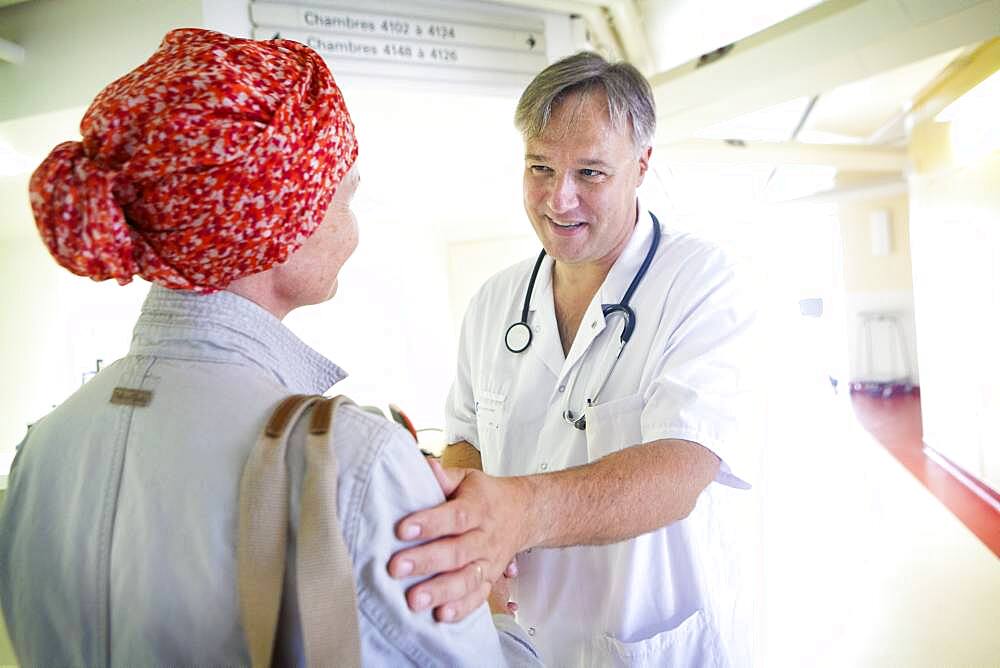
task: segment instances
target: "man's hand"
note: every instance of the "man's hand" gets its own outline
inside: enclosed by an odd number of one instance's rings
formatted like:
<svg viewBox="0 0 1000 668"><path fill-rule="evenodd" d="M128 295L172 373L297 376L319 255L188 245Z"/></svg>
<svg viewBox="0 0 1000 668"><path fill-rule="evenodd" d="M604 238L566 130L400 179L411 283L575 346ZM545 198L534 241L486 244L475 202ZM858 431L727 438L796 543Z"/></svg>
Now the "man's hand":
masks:
<svg viewBox="0 0 1000 668"><path fill-rule="evenodd" d="M529 488L522 478L496 478L471 469L445 469L433 460L430 465L447 499L445 503L433 508L411 514L397 525L396 532L400 540L427 540L423 545L400 551L391 558L388 568L391 575L398 578L441 573L413 587L407 593L408 604L415 612L433 607L435 618L441 621L459 621L476 609L487 599L492 583L499 579L516 553L527 545L525 516L530 505Z"/></svg>
<svg viewBox="0 0 1000 668"><path fill-rule="evenodd" d="M697 443L678 439L663 439L619 450L591 463L555 472L515 477L493 477L468 469L443 469L438 461L430 463L447 500L439 506L407 516L395 528L401 540L424 540L425 544L398 552L389 562L389 573L396 578L441 573L409 589L407 599L412 610L434 609L437 620L457 622L487 599L489 588L515 553L530 547L556 547L606 544L629 539L688 517L704 488L714 480L721 464L717 455Z"/></svg>

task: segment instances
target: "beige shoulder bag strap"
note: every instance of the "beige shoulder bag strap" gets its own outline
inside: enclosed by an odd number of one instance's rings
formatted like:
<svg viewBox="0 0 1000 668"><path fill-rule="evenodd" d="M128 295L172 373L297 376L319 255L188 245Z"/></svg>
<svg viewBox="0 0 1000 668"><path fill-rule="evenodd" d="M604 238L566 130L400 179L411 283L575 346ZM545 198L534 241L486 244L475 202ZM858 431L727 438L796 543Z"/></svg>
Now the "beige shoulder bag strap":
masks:
<svg viewBox="0 0 1000 668"><path fill-rule="evenodd" d="M281 601L288 533L288 473L284 458L290 432L305 410L315 404L310 421L305 454L306 470L303 484L297 550L297 585L305 655L308 666L361 666L360 645L352 564L340 530L337 508L337 463L332 447L332 421L337 407L350 401L341 395L331 400L315 396L297 395L286 398L277 408L262 433L244 469L240 492L239 542L237 552L241 615L254 668L271 666Z"/></svg>

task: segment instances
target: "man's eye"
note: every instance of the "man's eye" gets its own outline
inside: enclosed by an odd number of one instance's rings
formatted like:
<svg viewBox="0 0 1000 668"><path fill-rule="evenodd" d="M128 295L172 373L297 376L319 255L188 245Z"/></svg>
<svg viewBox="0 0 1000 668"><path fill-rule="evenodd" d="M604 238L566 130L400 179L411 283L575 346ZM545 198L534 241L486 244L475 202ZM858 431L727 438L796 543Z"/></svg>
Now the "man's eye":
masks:
<svg viewBox="0 0 1000 668"><path fill-rule="evenodd" d="M531 171L536 174L543 174L548 173L552 171L550 167L543 165L531 165L530 168Z"/></svg>
<svg viewBox="0 0 1000 668"><path fill-rule="evenodd" d="M602 176L604 174L598 170L585 168L580 170L580 174L585 177L591 178L596 177Z"/></svg>

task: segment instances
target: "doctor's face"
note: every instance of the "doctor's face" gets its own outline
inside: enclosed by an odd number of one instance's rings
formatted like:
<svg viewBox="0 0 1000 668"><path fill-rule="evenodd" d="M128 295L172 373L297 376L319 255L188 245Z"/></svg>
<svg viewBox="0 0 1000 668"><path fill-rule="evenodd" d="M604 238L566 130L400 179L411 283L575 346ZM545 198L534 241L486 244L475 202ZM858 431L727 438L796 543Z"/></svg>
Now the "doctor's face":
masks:
<svg viewBox="0 0 1000 668"><path fill-rule="evenodd" d="M633 231L636 218L636 190L643 180L651 152L649 147L640 150L635 147L628 126L615 130L611 125L604 91L599 88L588 92L572 94L555 106L547 126L539 136L525 141L525 164L523 184L525 210L546 252L558 262L570 265L595 265L607 270L614 263Z"/></svg>

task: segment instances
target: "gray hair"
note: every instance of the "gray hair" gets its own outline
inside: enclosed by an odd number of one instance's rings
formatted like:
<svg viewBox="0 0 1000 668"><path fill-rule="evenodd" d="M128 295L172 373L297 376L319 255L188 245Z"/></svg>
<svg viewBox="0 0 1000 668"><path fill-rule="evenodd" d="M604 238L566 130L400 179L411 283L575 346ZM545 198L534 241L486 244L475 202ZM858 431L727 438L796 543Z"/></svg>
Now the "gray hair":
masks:
<svg viewBox="0 0 1000 668"><path fill-rule="evenodd" d="M540 72L525 89L518 103L515 115L515 126L527 140L536 138L543 132L555 107L569 95L586 92L601 87L607 96L608 110L612 127L619 130L628 122L635 148L641 149L651 144L656 125L655 102L650 84L634 66L625 62L611 63L600 55L592 52L580 52L555 62Z"/></svg>

